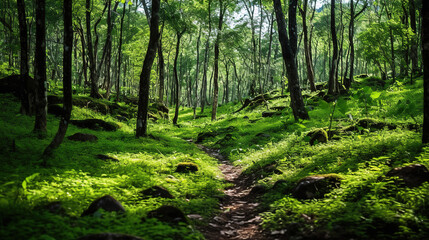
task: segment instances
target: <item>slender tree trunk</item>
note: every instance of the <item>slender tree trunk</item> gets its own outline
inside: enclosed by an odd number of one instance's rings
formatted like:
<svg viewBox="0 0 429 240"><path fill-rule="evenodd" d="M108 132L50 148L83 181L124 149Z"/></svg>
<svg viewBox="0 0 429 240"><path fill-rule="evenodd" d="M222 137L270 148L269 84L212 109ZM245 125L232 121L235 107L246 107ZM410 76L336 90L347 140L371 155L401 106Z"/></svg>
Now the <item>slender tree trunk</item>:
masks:
<svg viewBox="0 0 429 240"><path fill-rule="evenodd" d="M89 59L90 79L90 86L91 84L90 91L90 97L96 98L100 98L100 96L98 88L98 80L96 68L96 60L94 56L94 51L92 42L91 25L91 0L86 0L86 29L87 37L88 55Z"/></svg>
<svg viewBox="0 0 429 240"><path fill-rule="evenodd" d="M158 101L159 103L163 103L164 101L164 95L165 75L165 66L163 53L162 44L162 36L164 25L161 28L160 38L159 43L158 49L158 53L159 77L159 82L158 97ZM168 115L165 116L168 118Z"/></svg>
<svg viewBox="0 0 429 240"><path fill-rule="evenodd" d="M111 35L113 27L112 21L111 10L111 0L108 0L108 4L107 23L108 28L107 32L106 47L107 48L106 53L106 64L105 83L105 87L106 93L104 98L109 99L111 87L111 62L112 42Z"/></svg>
<svg viewBox="0 0 429 240"><path fill-rule="evenodd" d="M207 101L207 82L208 84L207 78L208 66L210 45L211 29L211 0L208 0L208 11L209 25L209 29L208 36L206 42L205 48L204 63L203 79L201 91L201 113L205 112L204 111L205 105Z"/></svg>
<svg viewBox="0 0 429 240"><path fill-rule="evenodd" d="M212 114L211 119L212 121L216 120L216 116L218 103L218 91L219 86L218 86L219 64L219 51L220 53L219 46L222 35L221 30L222 32L223 20L226 9L226 5L224 7L223 0L219 0L220 7L219 20L218 27L218 31L215 43L214 52L215 50L214 63L214 77L213 82L214 88L213 95Z"/></svg>
<svg viewBox="0 0 429 240"><path fill-rule="evenodd" d="M249 95L251 96L255 96L257 92L255 88L256 88L257 68L256 52L257 52L256 42L255 31L254 14L255 7L251 1L250 0L248 4L246 1L242 1L245 5L246 10L249 16L251 25L251 32L252 52L252 58L253 56L252 63L253 65L251 71L251 79L249 91Z"/></svg>
<svg viewBox="0 0 429 240"><path fill-rule="evenodd" d="M291 105L295 119L295 120L302 119L309 119L308 113L306 111L299 84L298 76L298 72L296 64L296 50L295 51L292 50L297 48L291 46L287 35L286 26L284 15L282 11L280 0L273 0L276 16L278 28L279 39L282 49L283 60L284 60L287 70L289 90L290 91ZM291 7L295 6L296 10L297 0L289 0L289 6ZM296 25L289 29L292 31L297 31ZM294 33L290 33L290 35L294 35Z"/></svg>
<svg viewBox="0 0 429 240"><path fill-rule="evenodd" d="M22 86L22 90L20 96L21 103L21 107L20 112L25 115L34 115L34 82L29 76L28 44L27 29L26 15L25 8L25 4L24 0L17 0L18 17L19 21L20 45L20 85Z"/></svg>
<svg viewBox="0 0 429 240"><path fill-rule="evenodd" d="M333 49L332 61L329 74L328 87L328 94L332 95L333 94L337 93L336 89L338 89L336 85L337 81L336 80L337 67L338 55L338 43L336 31L335 14L335 0L331 0L331 33L332 37Z"/></svg>
<svg viewBox="0 0 429 240"><path fill-rule="evenodd" d="M418 61L418 56L417 52L418 47L417 38L416 36L412 41L410 55L412 63L412 73L417 73L419 72ZM417 37L416 15L415 2L414 0L409 0L410 23L411 28L413 32L414 33L415 33Z"/></svg>
<svg viewBox="0 0 429 240"><path fill-rule="evenodd" d="M156 55L158 42L159 42L159 20L160 0L152 0L152 6L150 24L150 35L148 47L146 55L144 61L140 77L139 96L138 112L137 116L136 137L147 136L147 124L148 116L150 81L151 69Z"/></svg>
<svg viewBox="0 0 429 240"><path fill-rule="evenodd" d="M346 79L345 84L344 84L347 90L350 88L351 84L354 80L354 59L355 55L354 42L354 5L353 0L350 0L350 14L349 33L350 55L350 72L349 79Z"/></svg>
<svg viewBox="0 0 429 240"><path fill-rule="evenodd" d="M306 17L307 13L308 0L304 0L304 2L303 9L301 9L301 13L303 24L304 45L304 51L306 63L307 75L308 80L310 85L310 89L312 92L316 90L314 76L314 72L313 65L311 57L311 51L310 46L311 42L309 42L308 37L308 32L307 21Z"/></svg>
<svg viewBox="0 0 429 240"><path fill-rule="evenodd" d="M63 114L60 121L58 130L53 140L52 141L43 152L44 160L43 164L46 165L47 158L46 157L52 154L53 150L59 147L63 140L65 136L68 126L70 119L72 108L72 59L73 37L72 14L72 0L64 0L64 35L63 68L63 93L64 97Z"/></svg>
<svg viewBox="0 0 429 240"><path fill-rule="evenodd" d="M202 29L202 28L200 25L199 33L197 41L197 45L196 54L197 54L196 65L195 82L194 95L193 110L194 120L196 117L196 110L198 103L198 84L199 78L198 80L199 74L200 62L199 57L200 59L200 44Z"/></svg>
<svg viewBox="0 0 429 240"><path fill-rule="evenodd" d="M423 4L421 13L422 15L422 54L423 66L424 78L423 76L424 82L424 109L423 118L424 116L423 124L423 128L422 143L429 143L429 1L422 1L422 5Z"/></svg>
<svg viewBox="0 0 429 240"><path fill-rule="evenodd" d="M117 103L119 101L120 93L120 76L122 60L122 50L123 32L123 25L126 9L126 2L124 5L122 14L120 22L120 34L119 38L118 55L118 62L117 66L118 72L116 82L116 99Z"/></svg>
<svg viewBox="0 0 429 240"><path fill-rule="evenodd" d="M36 0L36 40L35 63L35 82L36 86L35 97L35 124L34 131L42 135L46 134L47 116L47 92L46 87L47 83L46 74L46 39L45 16L45 0Z"/></svg>
<svg viewBox="0 0 429 240"><path fill-rule="evenodd" d="M174 71L175 89L175 105L176 103L175 110L175 114L173 120L173 124L176 125L177 125L178 117L180 102L179 93L179 89L180 85L178 76L177 71L177 65L180 47L180 41L182 36L186 30L186 29L181 32L177 32L176 35L177 35L176 52L174 62L173 73Z"/></svg>

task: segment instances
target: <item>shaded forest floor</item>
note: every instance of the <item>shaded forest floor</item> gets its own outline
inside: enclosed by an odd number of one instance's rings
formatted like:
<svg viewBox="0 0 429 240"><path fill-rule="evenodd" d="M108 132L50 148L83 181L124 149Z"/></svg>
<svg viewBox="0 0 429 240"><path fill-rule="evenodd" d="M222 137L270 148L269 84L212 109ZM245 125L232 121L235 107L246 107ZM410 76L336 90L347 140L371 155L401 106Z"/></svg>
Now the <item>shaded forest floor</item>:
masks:
<svg viewBox="0 0 429 240"><path fill-rule="evenodd" d="M18 114L20 105L12 95L0 94L0 157L2 165L0 172L0 239L74 239L91 234L105 232L127 234L146 239L204 239L203 233L210 239L246 239L246 235L236 231L240 225L249 227L247 233L260 234L247 239L365 239L371 238L392 239L423 239L429 237L429 185L424 168L415 167L422 177L411 185L401 176L395 178L391 170L398 167L423 165L429 167L429 149L421 144L422 100L422 78L411 85L406 78L394 83L386 84L374 77L357 79L350 93L339 97L336 102L324 96L324 91L315 93L304 92L305 101L311 120L294 122L288 98L277 91L267 93L269 111L256 97L240 112L231 114L242 107L242 103L230 103L220 106L217 121L210 121L210 108L194 117L192 109L181 107L178 128L163 118L163 113L154 109L149 127L150 137L137 139L134 135L136 106L131 102L118 104L76 96L72 116L74 120L101 119L116 126L108 131L98 124L93 130L70 125L67 136L77 133L94 134L97 141L80 142L66 139L48 162L48 168L40 167L40 156L56 132L59 118L51 113L48 118L48 138L39 140L32 132L33 118ZM93 201L108 194L119 201L125 213L97 210L89 216L80 217ZM163 206L175 206L186 216L174 215L169 218L156 216L156 210ZM225 231L216 236L217 225L224 225ZM205 151L215 152L222 161L208 155ZM169 194L157 192L153 189L165 189Z"/></svg>

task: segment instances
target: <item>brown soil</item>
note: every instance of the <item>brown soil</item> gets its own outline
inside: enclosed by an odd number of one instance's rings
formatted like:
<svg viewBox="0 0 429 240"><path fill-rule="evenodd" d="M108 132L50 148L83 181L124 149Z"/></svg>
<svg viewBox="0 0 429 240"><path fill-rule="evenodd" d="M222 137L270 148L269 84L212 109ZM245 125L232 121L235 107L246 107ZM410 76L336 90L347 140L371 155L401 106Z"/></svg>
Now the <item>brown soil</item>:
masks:
<svg viewBox="0 0 429 240"><path fill-rule="evenodd" d="M199 229L204 235L207 240L242 240L246 239L253 240L266 240L275 239L270 233L262 230L261 225L262 220L258 213L260 213L258 208L259 204L255 200L255 198L249 195L251 188L244 178L240 177L241 172L241 168L237 166L233 166L229 161L216 150L209 149L199 144L198 147L205 151L209 155L219 160L220 164L219 168L223 173L225 180L233 184L233 186L225 190L224 191L225 195L220 204L220 213L212 219L210 220L208 225Z"/></svg>

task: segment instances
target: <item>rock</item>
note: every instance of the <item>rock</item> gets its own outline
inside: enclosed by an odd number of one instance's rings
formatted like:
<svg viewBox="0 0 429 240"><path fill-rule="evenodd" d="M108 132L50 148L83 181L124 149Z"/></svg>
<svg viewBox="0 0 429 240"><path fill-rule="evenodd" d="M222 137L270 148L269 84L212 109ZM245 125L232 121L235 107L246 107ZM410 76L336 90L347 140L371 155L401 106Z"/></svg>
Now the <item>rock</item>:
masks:
<svg viewBox="0 0 429 240"><path fill-rule="evenodd" d="M83 133L75 133L74 135L67 137L69 140L76 141L86 142L87 141L97 141L98 139L95 135Z"/></svg>
<svg viewBox="0 0 429 240"><path fill-rule="evenodd" d="M18 97L20 96L22 86L21 82L20 75L13 75L0 79L0 93L11 93Z"/></svg>
<svg viewBox="0 0 429 240"><path fill-rule="evenodd" d="M357 75L356 78L366 78L369 76L366 74L359 74L361 75Z"/></svg>
<svg viewBox="0 0 429 240"><path fill-rule="evenodd" d="M100 159L106 161L119 162L119 160L113 157L107 155L101 154L97 154L99 155L96 155L98 159Z"/></svg>
<svg viewBox="0 0 429 240"><path fill-rule="evenodd" d="M182 173L187 173L194 172L198 171L198 166L196 164L189 162L183 162L178 164L176 169L175 172Z"/></svg>
<svg viewBox="0 0 429 240"><path fill-rule="evenodd" d="M267 192L267 188L263 185L255 185L251 190L248 195L250 196L261 195Z"/></svg>
<svg viewBox="0 0 429 240"><path fill-rule="evenodd" d="M129 235L113 233L98 233L94 234L89 234L85 236L79 238L76 240L143 240L143 239L138 237Z"/></svg>
<svg viewBox="0 0 429 240"><path fill-rule="evenodd" d="M386 175L388 177L397 177L402 180L405 184L406 186L411 187L417 187L421 185L423 183L429 181L429 172L427 168L423 165L419 164L414 164L412 165L395 168L389 171Z"/></svg>
<svg viewBox="0 0 429 240"><path fill-rule="evenodd" d="M255 137L266 138L271 138L271 135L264 133L259 133L255 135L257 136Z"/></svg>
<svg viewBox="0 0 429 240"><path fill-rule="evenodd" d="M249 119L249 117L248 116L244 116L243 119Z"/></svg>
<svg viewBox="0 0 429 240"><path fill-rule="evenodd" d="M49 114L52 114L58 117L62 116L64 112L63 107L59 106L61 105L55 104L51 104L49 105L48 106L48 110L47 110Z"/></svg>
<svg viewBox="0 0 429 240"><path fill-rule="evenodd" d="M327 175L321 175L309 176L302 179L298 181L297 186L293 190L292 194L295 198L300 199L304 199L323 198L325 194L329 192L334 188L339 187L341 182L340 177L334 174L329 174Z"/></svg>
<svg viewBox="0 0 429 240"><path fill-rule="evenodd" d="M147 189L140 192L143 195L147 198L152 197L156 197L165 198L174 199L174 197L168 190L163 187L159 186L154 186L152 187Z"/></svg>
<svg viewBox="0 0 429 240"><path fill-rule="evenodd" d="M111 196L110 195L106 195L92 202L88 208L88 209L83 212L81 216L85 216L92 215L100 209L102 209L109 212L114 212L112 211L119 212L125 212L125 210L121 203Z"/></svg>
<svg viewBox="0 0 429 240"><path fill-rule="evenodd" d="M374 119L366 118L359 120L356 125L364 128L368 128L380 130L386 127L390 130L396 129L396 125L391 124L383 122L378 121Z"/></svg>
<svg viewBox="0 0 429 240"><path fill-rule="evenodd" d="M107 122L100 119L87 119L83 120L71 120L70 123L78 127L83 128L87 128L93 130L100 130L111 131L115 131L120 127L115 123Z"/></svg>
<svg viewBox="0 0 429 240"><path fill-rule="evenodd" d="M308 138L309 136L310 138L309 142L311 146L312 146L318 143L326 143L328 140L328 136L327 132L323 129L316 129L312 131L311 131L307 134Z"/></svg>
<svg viewBox="0 0 429 240"><path fill-rule="evenodd" d="M214 132L202 132L198 134L196 141L196 143L201 143L208 138L210 138L214 137L218 135L218 133Z"/></svg>
<svg viewBox="0 0 429 240"><path fill-rule="evenodd" d="M266 111L262 113L262 117L265 117L263 118L267 117L271 117L275 115L277 113L275 112L268 112Z"/></svg>
<svg viewBox="0 0 429 240"><path fill-rule="evenodd" d="M171 206L164 205L157 209L149 212L147 216L149 217L147 218L156 218L161 221L164 222L173 224L177 224L181 222L186 223L188 222L187 218L181 210L175 207Z"/></svg>

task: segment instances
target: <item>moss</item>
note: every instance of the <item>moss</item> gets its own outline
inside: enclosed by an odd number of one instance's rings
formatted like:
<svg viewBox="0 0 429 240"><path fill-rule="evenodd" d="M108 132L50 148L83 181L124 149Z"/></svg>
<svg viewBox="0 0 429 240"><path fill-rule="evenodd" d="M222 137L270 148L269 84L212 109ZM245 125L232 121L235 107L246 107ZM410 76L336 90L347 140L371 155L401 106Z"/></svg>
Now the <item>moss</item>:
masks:
<svg viewBox="0 0 429 240"><path fill-rule="evenodd" d="M310 138L309 142L311 146L312 146L318 143L326 143L328 140L328 135L326 131L324 129L320 128L312 131L307 134Z"/></svg>

